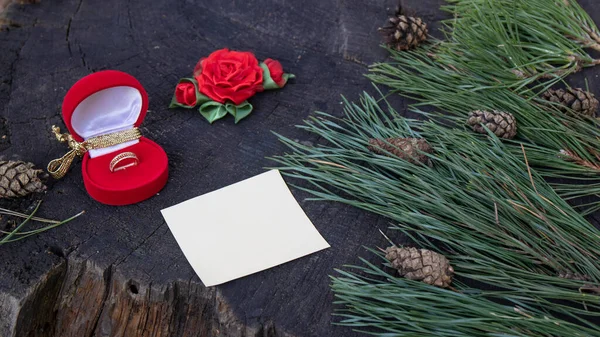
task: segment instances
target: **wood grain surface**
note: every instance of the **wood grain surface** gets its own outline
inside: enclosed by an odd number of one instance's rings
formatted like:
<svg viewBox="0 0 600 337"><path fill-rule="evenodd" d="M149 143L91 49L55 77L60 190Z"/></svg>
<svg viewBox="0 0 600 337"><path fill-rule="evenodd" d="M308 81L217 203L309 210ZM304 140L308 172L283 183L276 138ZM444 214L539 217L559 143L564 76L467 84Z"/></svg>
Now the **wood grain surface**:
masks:
<svg viewBox="0 0 600 337"><path fill-rule="evenodd" d="M86 214L73 222L33 238L0 247L0 337L43 336L146 336L349 337L360 335L347 328L336 326L328 276L345 264L357 263L366 246L385 246L385 240L377 231L388 227L388 220L339 204L305 201L307 194L292 190L298 201L332 248L217 287L205 288L187 262L159 212L163 208L261 173L272 164L266 157L285 153L272 131L313 144L323 141L294 127L316 110L341 114L340 94L354 100L361 91L376 92L365 77L367 64L387 59L376 30L393 10L395 1L333 0L205 0L43 0L37 4L14 4L5 12L8 24L0 31L0 133L5 136L0 143L0 157L31 161L41 168L67 150L50 134L52 124L63 126L60 109L65 93L78 78L102 69L119 69L137 77L149 93L150 110L142 126L142 133L164 147L169 157L170 178L164 190L148 201L125 207L106 206L93 201L84 190L79 162L63 180L51 182L39 214L51 218L65 218L86 209ZM281 61L285 70L298 75L285 89L260 93L250 100L256 111L236 126L229 117L210 125L196 110L167 109L178 78L189 76L198 59L221 47L254 51L259 59L270 57ZM404 3L431 24L433 32L444 15L438 9L443 0L408 0ZM591 90L600 95L598 69L590 69L572 80L580 84L586 76ZM600 22L600 5L593 0L581 0L582 5ZM0 205L29 209L33 199L16 202L0 201ZM407 104L395 96L391 101L399 111L405 111ZM228 267L246 263L243 250Z"/></svg>

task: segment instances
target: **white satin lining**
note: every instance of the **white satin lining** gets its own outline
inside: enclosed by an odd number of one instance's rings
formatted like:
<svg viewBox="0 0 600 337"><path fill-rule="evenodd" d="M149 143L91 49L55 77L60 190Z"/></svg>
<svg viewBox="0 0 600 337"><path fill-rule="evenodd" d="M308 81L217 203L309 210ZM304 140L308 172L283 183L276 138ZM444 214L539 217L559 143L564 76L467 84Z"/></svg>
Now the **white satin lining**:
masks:
<svg viewBox="0 0 600 337"><path fill-rule="evenodd" d="M82 101L76 108L73 113L71 121L73 129L85 140L101 135L108 134L133 128L141 112L142 102L142 97L140 92L136 88L125 86L120 86L102 90L93 94ZM106 148L89 150L89 154L92 158L120 150L139 142L139 140L135 140Z"/></svg>

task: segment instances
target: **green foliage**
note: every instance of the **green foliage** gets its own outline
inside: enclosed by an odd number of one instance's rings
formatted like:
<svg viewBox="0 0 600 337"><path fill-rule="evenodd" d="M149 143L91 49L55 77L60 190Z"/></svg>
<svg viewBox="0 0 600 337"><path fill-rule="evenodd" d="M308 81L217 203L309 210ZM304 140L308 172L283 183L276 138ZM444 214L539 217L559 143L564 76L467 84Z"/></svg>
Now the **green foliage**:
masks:
<svg viewBox="0 0 600 337"><path fill-rule="evenodd" d="M480 73L488 83L502 83L503 86L521 89L539 79L559 79L584 67L599 64L583 48L591 48L600 50L598 29L591 19L575 0L447 0L450 5L442 7L453 15L453 19L445 21L447 42L440 44L440 52L444 61L454 65L459 69L463 67L470 69L481 67L484 71Z"/></svg>
<svg viewBox="0 0 600 337"><path fill-rule="evenodd" d="M338 270L339 276L332 278L332 289L335 293L335 303L346 307L336 313L341 319L341 324L353 327L368 334L389 337L393 336L412 337L458 337L499 336L506 337L527 336L531 337L550 336L555 337L562 336L598 336L600 333L596 327L587 327L550 316L543 310L517 304L511 305L504 305L489 299L487 292L469 292L466 288L461 293L434 287L420 282L394 277L373 264L363 260L365 267L352 267L353 272Z"/></svg>
<svg viewBox="0 0 600 337"><path fill-rule="evenodd" d="M365 278L346 273L334 279L333 290L350 313L341 323L358 327L378 327L380 336L423 336L423 332L437 336L600 336L600 328L583 317L600 317L600 297L581 290L600 283L600 233L555 193L539 174L528 166L531 151L516 145L507 145L494 136L478 135L461 128L450 128L428 121L419 121L402 118L390 107L389 114L382 111L372 97L365 95L359 105L346 102L345 118L339 120L322 112L300 127L328 141L327 145L308 147L281 136L281 140L291 148L291 153L274 158L283 174L306 181L310 185L297 187L313 194L317 199L343 202L388 217L398 224L395 228L412 238L417 245L443 253L449 257L459 279L478 282L498 290L485 292L456 281L457 294L404 280ZM396 157L374 154L368 150L368 140L372 138L384 139L390 137L424 137L436 151L431 157L434 166L414 164ZM559 273L568 271L589 277L590 283L558 277ZM434 317L453 316L454 328L442 325ZM393 304L410 298L419 298L424 303ZM452 313L443 313L455 304L457 310ZM476 313L484 307L495 313ZM488 327L474 328L477 321ZM524 325L515 324L515 320L522 320ZM564 317L575 323L563 322ZM372 265L369 270L379 273Z"/></svg>
<svg viewBox="0 0 600 337"><path fill-rule="evenodd" d="M39 202L32 213L28 215L6 209L0 208L0 214L2 214L24 218L24 220L13 230L9 232L3 231L0 230L0 234L4 234L4 236L0 236L0 246L4 244L21 240L31 236L36 235L59 226L64 224L78 217L84 213L83 211L74 216L62 221L58 221L35 217L35 215L40 206L41 202ZM34 229L29 231L25 231L21 230L31 221L36 221L50 224L43 227Z"/></svg>
<svg viewBox="0 0 600 337"><path fill-rule="evenodd" d="M410 109L427 117L445 120L447 126L454 128L464 125L469 112L475 110L499 110L512 113L517 120L518 132L516 145L525 144L531 153L531 165L542 169L545 175L573 179L585 178L600 183L597 153L592 150L600 148L600 131L597 120L583 117L579 118L568 116L546 105L539 104L508 89L500 87L488 87L485 81L479 81L478 77L462 75L431 58L430 48L404 54L394 53L395 63L375 65L369 77L375 82L389 86L403 95L418 101ZM565 186L560 190L568 197L578 197L597 194L598 190L592 186L582 188L578 186ZM445 112L445 116L423 112L422 106L431 106ZM561 151L569 151L570 156L560 156Z"/></svg>
<svg viewBox="0 0 600 337"><path fill-rule="evenodd" d="M600 132L598 119L568 116L538 98L539 93L582 67L599 64L584 51L585 46L600 49L598 30L589 17L574 0L449 0L450 5L444 8L454 14L454 18L445 22L447 41L435 41L430 46L411 52L390 51L393 61L372 65L369 77L376 83L384 84L400 94L417 101L410 109L425 116L446 119L450 128L463 125L469 112L475 110L495 109L511 113L516 117L518 126L517 152L522 144L527 146L531 164L547 177L557 177L574 180L586 179L590 184L569 185L563 184L557 185L557 191L568 200L598 194L600 156L596 149L600 148ZM424 106L432 107L443 113L445 117L424 112ZM594 202L583 211L588 213L600 208L600 203Z"/></svg>
<svg viewBox="0 0 600 337"><path fill-rule="evenodd" d="M403 118L391 108L385 113L372 97L365 95L359 104L346 103L344 119L320 113L300 127L327 141L327 145L305 146L279 135L292 152L275 158L284 174L304 181L298 188L312 193L315 199L341 202L388 217L394 222L393 228L410 238L418 246L440 252L449 258L456 272L455 289L441 289L421 283L391 276L376 264L363 260L364 266L341 272L331 280L337 303L343 305L340 323L377 336L532 336L600 336L600 327L596 323L600 316L600 232L584 219L582 214L600 208L600 202L590 203L581 214L567 204L568 199L600 195L600 133L597 119L567 116L538 98L539 94L568 75L600 63L586 52L585 48L600 50L600 39L597 27L575 0L448 0L449 5L443 8L453 14L453 18L444 22L445 41L434 40L428 47L411 52L390 51L393 61L374 65L368 77L417 102L410 109L429 119L420 121ZM377 154L368 150L369 138L384 139L392 137L425 138L435 151L428 155L433 166L415 164L394 156ZM501 141L491 133L484 135L475 134L464 125L467 115L474 110L499 110L511 113L517 118L518 138L513 141ZM432 114L425 106L441 112ZM565 273L576 277L564 278Z"/></svg>

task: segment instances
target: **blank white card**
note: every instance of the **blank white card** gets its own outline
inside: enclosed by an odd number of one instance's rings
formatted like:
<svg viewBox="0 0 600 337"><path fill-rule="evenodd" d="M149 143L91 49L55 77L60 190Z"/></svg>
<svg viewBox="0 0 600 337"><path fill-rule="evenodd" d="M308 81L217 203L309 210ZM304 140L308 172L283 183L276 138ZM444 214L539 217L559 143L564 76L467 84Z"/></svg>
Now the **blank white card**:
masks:
<svg viewBox="0 0 600 337"><path fill-rule="evenodd" d="M206 286L213 286L270 268L329 247L329 245L319 233L303 211L289 190L278 170L272 170L264 173L162 210L162 214L188 261Z"/></svg>

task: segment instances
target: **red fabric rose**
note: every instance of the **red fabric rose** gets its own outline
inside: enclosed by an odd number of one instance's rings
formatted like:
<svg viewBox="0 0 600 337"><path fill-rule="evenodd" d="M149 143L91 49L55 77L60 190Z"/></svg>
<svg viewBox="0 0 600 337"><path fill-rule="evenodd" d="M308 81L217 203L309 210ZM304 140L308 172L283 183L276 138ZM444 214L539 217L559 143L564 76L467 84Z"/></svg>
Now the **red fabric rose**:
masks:
<svg viewBox="0 0 600 337"><path fill-rule="evenodd" d="M280 62L269 58L263 62L268 68L272 79L280 88L284 86L286 83L285 79L283 77L284 73L283 68Z"/></svg>
<svg viewBox="0 0 600 337"><path fill-rule="evenodd" d="M196 94L196 90L194 84L189 82L182 82L177 85L176 89L175 94L176 101L180 104L190 106L195 106L197 99Z"/></svg>
<svg viewBox="0 0 600 337"><path fill-rule="evenodd" d="M258 92L262 91L263 73L256 58L252 53L248 52L229 51L228 49L222 49L214 52L206 58L202 59L196 67L194 74L199 86L200 92L217 102L224 103L228 100L238 105Z"/></svg>

